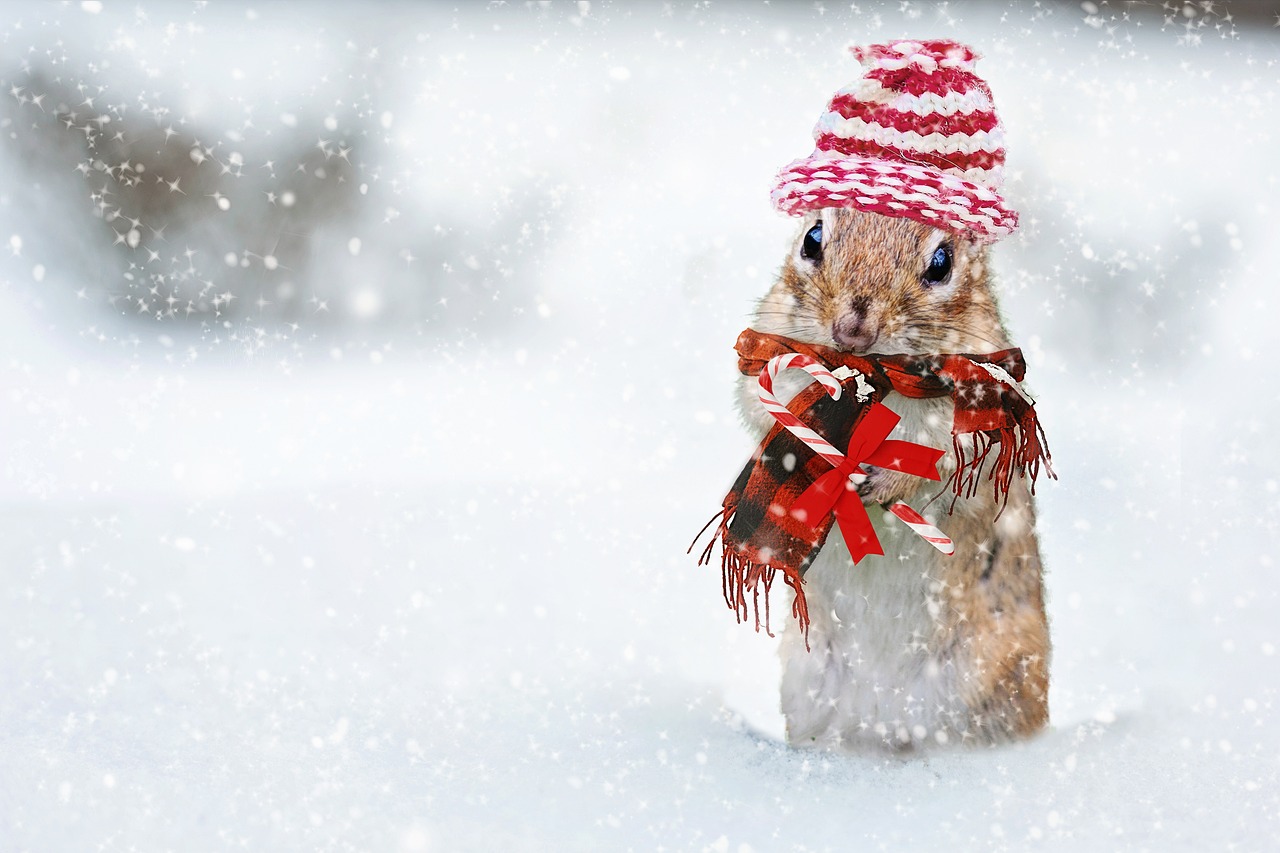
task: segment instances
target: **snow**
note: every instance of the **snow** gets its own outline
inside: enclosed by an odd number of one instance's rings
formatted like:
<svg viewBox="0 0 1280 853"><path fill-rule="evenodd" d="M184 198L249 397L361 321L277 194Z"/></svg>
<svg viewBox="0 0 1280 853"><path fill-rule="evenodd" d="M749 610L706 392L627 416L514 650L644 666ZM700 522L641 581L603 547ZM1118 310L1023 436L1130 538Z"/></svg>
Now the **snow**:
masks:
<svg viewBox="0 0 1280 853"><path fill-rule="evenodd" d="M1260 371L1274 337L1275 150L1279 47L1268 21L1224 21L1232 6L1188 6L1193 15L1068 6L672 7L572 7L256 7L16 4L0 30L0 354L6 374L0 404L0 849L993 849L1266 849L1280 838L1276 553L1278 400ZM780 259L792 226L767 207L768 178L804 148L824 100L855 73L841 43L946 31L976 44L1010 134L1010 196L1025 227L996 250L1006 312L1024 349L1061 480L1039 487L1054 654L1050 731L1023 745L901 759L794 752L780 743L775 640L732 621L716 575L684 553L751 449L732 412L733 341ZM113 123L159 134L130 161L154 165L172 129L199 217L111 223L92 215L105 180L55 119L54 78L103 104L129 104ZM231 295L190 314L140 312L150 262ZM343 178L323 212L311 203L322 179L288 182L299 160Z"/></svg>

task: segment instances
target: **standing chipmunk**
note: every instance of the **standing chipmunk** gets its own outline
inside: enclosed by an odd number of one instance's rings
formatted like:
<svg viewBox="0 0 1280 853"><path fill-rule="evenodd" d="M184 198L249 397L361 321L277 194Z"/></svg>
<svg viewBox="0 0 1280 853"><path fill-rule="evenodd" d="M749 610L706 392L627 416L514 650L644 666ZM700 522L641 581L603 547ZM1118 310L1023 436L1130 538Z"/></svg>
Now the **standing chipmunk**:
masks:
<svg viewBox="0 0 1280 853"><path fill-rule="evenodd" d="M815 130L817 151L783 169L773 196L776 207L804 219L779 276L756 310L754 330L857 355L987 353L1011 347L992 289L986 245L1012 231L1017 219L998 194L1004 157L1003 137L987 86L973 71L975 52L948 41L898 42L853 49L866 74L836 94ZM939 491L919 477L875 467L852 477L886 553L853 563L842 536L832 534L803 573L809 634L790 629L783 635L781 702L792 746L904 748L963 742L989 744L1031 735L1046 725L1050 646L1033 500L1024 477L1013 477L1006 497L982 487L956 498L940 496L938 522L955 544L954 555L945 556L913 536L880 509L901 499L920 509ZM944 480L958 468L952 440L953 401L946 397L912 399L890 390L882 401L902 418L891 437L948 450L937 465ZM741 378L740 407L752 431L762 438L775 423L760 404L755 376ZM813 380L796 370L781 374L775 388L783 401Z"/></svg>

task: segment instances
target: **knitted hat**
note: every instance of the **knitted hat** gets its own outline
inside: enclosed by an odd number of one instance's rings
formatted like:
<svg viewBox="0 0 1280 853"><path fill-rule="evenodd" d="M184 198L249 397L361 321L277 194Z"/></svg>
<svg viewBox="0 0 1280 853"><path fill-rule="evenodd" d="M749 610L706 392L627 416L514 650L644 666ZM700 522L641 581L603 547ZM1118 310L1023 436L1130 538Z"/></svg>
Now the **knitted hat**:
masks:
<svg viewBox="0 0 1280 853"><path fill-rule="evenodd" d="M865 68L864 76L836 93L814 129L816 149L811 156L792 162L780 172L771 198L780 211L793 215L827 207L847 207L922 222L987 244L1010 234L1017 225L1017 214L1006 206L999 193L1005 157L1003 134L987 84L972 71L978 55L966 45L944 40L900 41L850 49Z"/></svg>

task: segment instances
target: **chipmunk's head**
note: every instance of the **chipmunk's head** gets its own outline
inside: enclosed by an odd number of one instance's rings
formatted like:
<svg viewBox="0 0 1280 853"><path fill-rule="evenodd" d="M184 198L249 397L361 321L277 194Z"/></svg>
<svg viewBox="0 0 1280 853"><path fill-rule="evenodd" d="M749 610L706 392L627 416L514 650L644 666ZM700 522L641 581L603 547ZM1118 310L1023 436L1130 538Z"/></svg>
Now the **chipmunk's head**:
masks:
<svg viewBox="0 0 1280 853"><path fill-rule="evenodd" d="M856 353L909 353L989 351L1007 346L989 283L985 247L946 231L903 218L895 218L844 208L827 208L805 215L776 282L759 307L756 328Z"/></svg>
<svg viewBox="0 0 1280 853"><path fill-rule="evenodd" d="M1005 158L1004 134L988 84L976 73L977 51L948 39L897 40L851 48L863 74L834 93L813 129L814 152L784 166L775 180L771 198L778 211L803 219L776 286L762 306L760 319L778 333L854 352L909 353L985 351L1002 348L1005 339L988 285L985 246L1012 233L1018 218L1002 196Z"/></svg>

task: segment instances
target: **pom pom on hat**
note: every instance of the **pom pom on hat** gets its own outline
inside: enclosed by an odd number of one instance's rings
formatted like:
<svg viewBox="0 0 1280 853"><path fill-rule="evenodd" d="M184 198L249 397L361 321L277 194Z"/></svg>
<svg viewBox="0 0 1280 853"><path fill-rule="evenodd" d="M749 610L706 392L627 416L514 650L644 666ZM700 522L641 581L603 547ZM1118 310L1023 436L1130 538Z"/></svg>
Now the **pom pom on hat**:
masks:
<svg viewBox="0 0 1280 853"><path fill-rule="evenodd" d="M792 215L826 207L851 207L888 216L913 219L988 244L1014 231L1018 215L1006 206L1000 194L1005 156L1003 132L987 85L973 70L979 54L963 44L945 40L901 41L850 48L854 56L864 67L864 77L836 92L814 129L816 148L812 155L793 162L780 172L772 195L776 208Z"/></svg>
<svg viewBox="0 0 1280 853"><path fill-rule="evenodd" d="M898 41L880 45L861 46L851 45L848 50L861 63L868 68L902 69L913 63L926 73L932 73L939 67L953 67L972 72L974 64L980 55L967 46L959 43L943 40L933 40L924 42Z"/></svg>

